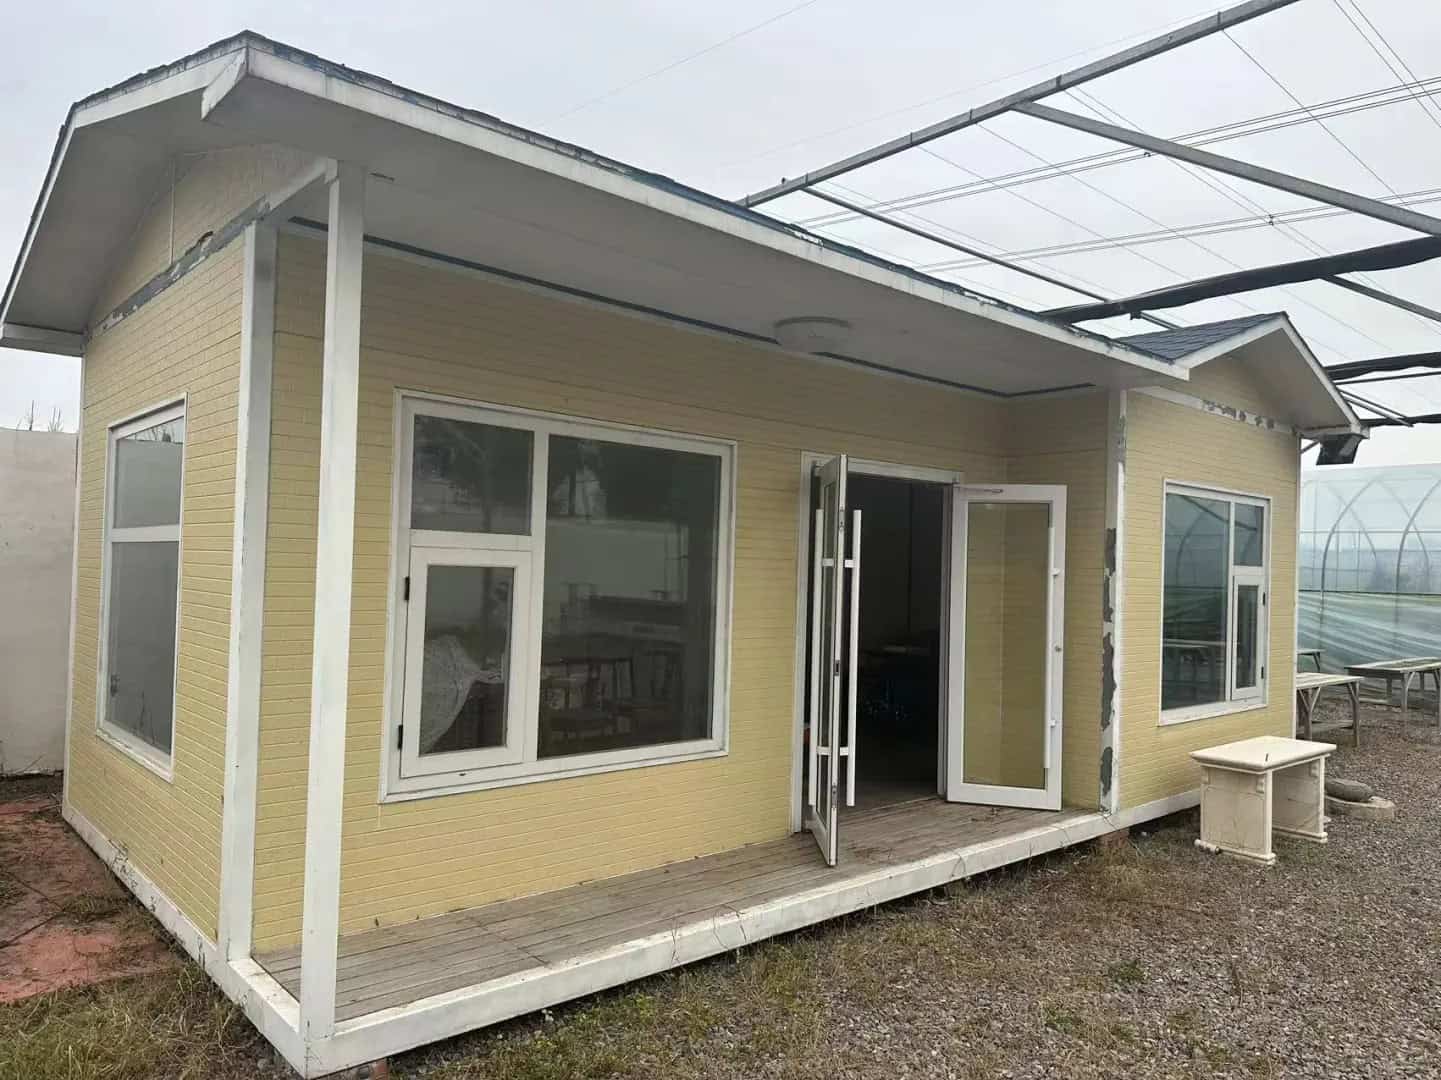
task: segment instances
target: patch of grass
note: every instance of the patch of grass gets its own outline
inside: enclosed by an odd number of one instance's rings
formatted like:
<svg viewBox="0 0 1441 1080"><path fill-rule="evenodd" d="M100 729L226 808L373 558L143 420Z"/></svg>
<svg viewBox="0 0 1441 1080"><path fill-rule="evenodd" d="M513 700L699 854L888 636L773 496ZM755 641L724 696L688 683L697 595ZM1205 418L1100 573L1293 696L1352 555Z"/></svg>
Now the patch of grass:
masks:
<svg viewBox="0 0 1441 1080"><path fill-rule="evenodd" d="M186 964L165 975L115 981L88 988L43 995L0 1008L0 1077L34 1080L154 1080L161 1077L208 1080L241 1076L279 1080L292 1074L276 1066L265 1043L245 1019L239 1008L228 1002L197 967Z"/></svg>
<svg viewBox="0 0 1441 1080"><path fill-rule="evenodd" d="M1135 959L1110 964L1106 972L1107 976L1112 983L1122 988L1132 988L1143 985L1147 980L1147 975L1143 967Z"/></svg>
<svg viewBox="0 0 1441 1080"><path fill-rule="evenodd" d="M1063 1034L1073 1035L1079 1033L1085 1025L1084 1020L1079 1016L1064 1006L1051 1002L1042 1004L1042 1018L1046 1027Z"/></svg>
<svg viewBox="0 0 1441 1080"><path fill-rule="evenodd" d="M61 916L72 922L83 925L108 919L125 911L128 905L125 898L111 894L83 894L69 898L62 907Z"/></svg>

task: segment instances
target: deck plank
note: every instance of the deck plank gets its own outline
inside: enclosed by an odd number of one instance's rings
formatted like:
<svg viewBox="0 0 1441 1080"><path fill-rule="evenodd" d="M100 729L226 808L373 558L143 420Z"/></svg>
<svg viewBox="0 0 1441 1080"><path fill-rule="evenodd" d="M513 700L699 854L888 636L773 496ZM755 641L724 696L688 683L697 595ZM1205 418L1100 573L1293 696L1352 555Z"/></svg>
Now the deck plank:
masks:
<svg viewBox="0 0 1441 1080"><path fill-rule="evenodd" d="M849 813L842 819L840 866L826 868L811 837L803 834L611 878L344 936L340 942L337 977L337 1018L342 1021L530 970L547 970L631 942L721 920L747 909L830 885L1011 837L1038 826L1062 824L1076 811L1052 812L950 804L932 799ZM256 956L258 961L291 995L299 995L299 949L290 948Z"/></svg>

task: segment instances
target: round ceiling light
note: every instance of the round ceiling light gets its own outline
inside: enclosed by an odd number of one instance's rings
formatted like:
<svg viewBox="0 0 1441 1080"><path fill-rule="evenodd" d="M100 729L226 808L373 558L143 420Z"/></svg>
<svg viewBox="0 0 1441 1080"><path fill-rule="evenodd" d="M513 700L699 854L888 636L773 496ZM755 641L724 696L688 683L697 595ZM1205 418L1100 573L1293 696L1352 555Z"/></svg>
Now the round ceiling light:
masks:
<svg viewBox="0 0 1441 1080"><path fill-rule="evenodd" d="M808 316L789 318L775 322L773 330L775 339L783 348L806 353L830 353L842 351L851 337L852 325L847 321L833 317Z"/></svg>

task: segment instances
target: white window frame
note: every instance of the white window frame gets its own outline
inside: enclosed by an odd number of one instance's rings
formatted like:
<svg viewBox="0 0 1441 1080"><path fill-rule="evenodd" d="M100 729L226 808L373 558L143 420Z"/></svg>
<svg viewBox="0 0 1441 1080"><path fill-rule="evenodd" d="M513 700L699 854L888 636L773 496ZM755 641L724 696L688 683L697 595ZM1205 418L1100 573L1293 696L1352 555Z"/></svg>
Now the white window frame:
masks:
<svg viewBox="0 0 1441 1080"><path fill-rule="evenodd" d="M729 440L671 433L420 392L396 390L394 400L394 453L388 634L380 801L399 801L720 756L728 753L736 444ZM553 434L706 454L718 459L720 467L717 529L711 732L707 738L595 753L539 758L538 749L549 438ZM404 744L415 740L400 730L407 712L408 673L407 649L411 618L424 621L412 568L416 551L432 552L431 562L444 563L448 553L475 565L517 565L512 621L511 685L507 687L507 747L454 753L416 773ZM410 529L409 525L415 418L422 414L529 431L533 437L529 535L487 534ZM411 600L404 599L405 577L411 576ZM521 592L522 575L528 580L528 593Z"/></svg>
<svg viewBox="0 0 1441 1080"><path fill-rule="evenodd" d="M118 441L130 435L187 416L187 400L185 396L117 420L108 426L102 523L101 596L96 697L96 732L104 741L170 783L173 779L178 703L178 657L180 645L180 603L183 572L183 532L186 461L190 433L187 419L185 440L182 449L178 521L173 525L119 528L112 524L116 505L116 458ZM108 720L109 686L109 630L111 599L113 542L174 542L177 547L177 569L175 607L175 655L172 659L172 686L170 750L168 754Z"/></svg>
<svg viewBox="0 0 1441 1080"><path fill-rule="evenodd" d="M1271 498L1258 494L1199 484L1166 480L1163 485L1161 534L1160 624L1158 628L1158 674L1164 671L1165 611L1165 558L1164 543L1168 497L1173 494L1226 502L1230 508L1226 547L1228 568L1224 686L1227 696L1220 701L1169 709L1161 708L1164 678L1158 678L1157 695L1160 727L1266 707L1269 699L1270 576L1273 523ZM1256 686L1236 690L1235 683L1237 588L1242 585L1259 585L1261 608L1258 623L1257 645L1259 676ZM1258 506L1263 513L1262 561L1260 566L1238 566L1235 562L1235 508L1237 504Z"/></svg>

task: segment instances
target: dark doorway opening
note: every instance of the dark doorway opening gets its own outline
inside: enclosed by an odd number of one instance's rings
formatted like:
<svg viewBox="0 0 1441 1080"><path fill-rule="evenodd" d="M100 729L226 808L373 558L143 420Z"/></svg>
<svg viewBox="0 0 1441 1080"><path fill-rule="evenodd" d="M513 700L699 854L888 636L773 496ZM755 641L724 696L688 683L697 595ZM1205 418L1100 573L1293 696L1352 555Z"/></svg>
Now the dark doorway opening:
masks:
<svg viewBox="0 0 1441 1080"><path fill-rule="evenodd" d="M938 764L941 717L941 672L946 581L946 484L850 472L847 482L847 511L861 510L861 563L856 698L856 748L845 768L855 767L855 811L938 796Z"/></svg>

